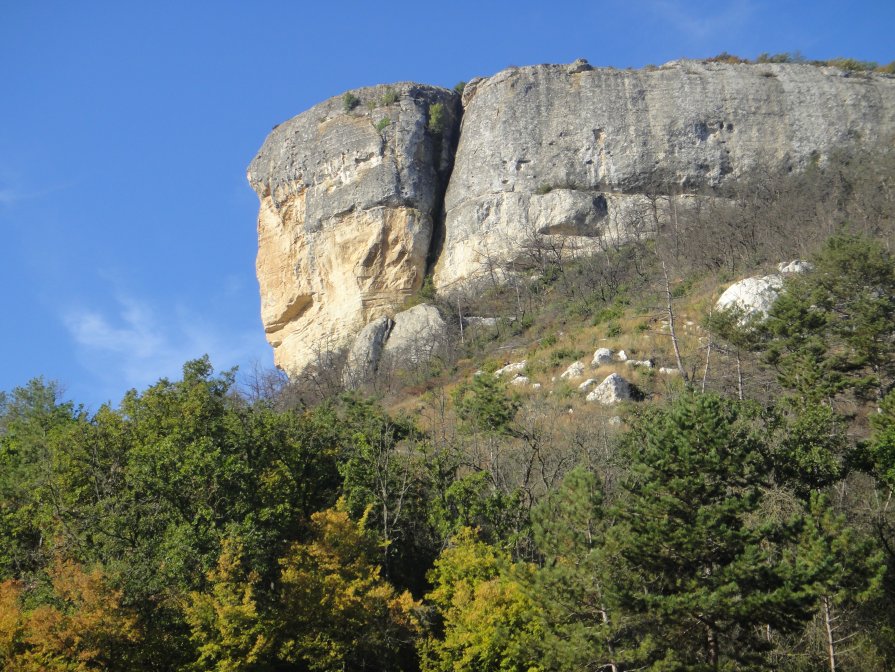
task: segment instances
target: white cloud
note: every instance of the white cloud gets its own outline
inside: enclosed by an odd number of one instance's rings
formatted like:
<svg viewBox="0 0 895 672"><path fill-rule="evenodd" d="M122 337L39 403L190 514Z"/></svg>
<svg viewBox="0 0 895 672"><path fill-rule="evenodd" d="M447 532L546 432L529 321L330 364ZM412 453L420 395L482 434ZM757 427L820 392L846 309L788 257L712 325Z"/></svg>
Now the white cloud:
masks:
<svg viewBox="0 0 895 672"><path fill-rule="evenodd" d="M680 32L692 39L701 40L715 36L719 36L742 27L749 21L756 11L756 4L748 0L737 0L728 4L718 3L723 9L713 12L707 9L705 4L688 2L681 0L649 0L648 6L658 13L661 19L667 21Z"/></svg>
<svg viewBox="0 0 895 672"><path fill-rule="evenodd" d="M237 365L249 366L253 362L269 359L269 348L264 341L260 327L256 330L235 331L214 323L199 311L181 309L163 313L156 310L148 303L131 296L119 296L114 309L105 312L93 309L70 310L64 314L63 321L76 346L81 363L112 400L117 401L126 389L146 387L162 377L178 379L184 362L208 354L216 369L221 370Z"/></svg>

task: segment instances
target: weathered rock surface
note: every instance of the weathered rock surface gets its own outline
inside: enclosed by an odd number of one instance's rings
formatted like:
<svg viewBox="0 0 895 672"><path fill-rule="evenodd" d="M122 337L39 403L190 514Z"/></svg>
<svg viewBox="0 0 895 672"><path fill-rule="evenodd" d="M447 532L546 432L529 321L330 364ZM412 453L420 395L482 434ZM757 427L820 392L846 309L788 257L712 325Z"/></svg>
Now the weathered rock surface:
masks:
<svg viewBox="0 0 895 672"><path fill-rule="evenodd" d="M390 359L391 363L398 365L425 362L439 354L446 341L448 333L448 327L435 306L427 304L421 304L396 314L394 318L394 324L383 349L382 356Z"/></svg>
<svg viewBox="0 0 895 672"><path fill-rule="evenodd" d="M629 400L633 397L631 384L625 379L617 373L612 373L603 382L598 385L586 396L586 400L590 402L596 402L605 405L613 405L624 401Z"/></svg>
<svg viewBox="0 0 895 672"><path fill-rule="evenodd" d="M528 361L524 360L522 361L508 364L494 372L494 377L501 377L508 374L518 374L525 370Z"/></svg>
<svg viewBox="0 0 895 672"><path fill-rule="evenodd" d="M761 319L765 317L778 296L783 283L781 275L776 274L747 278L733 284L722 293L715 305L716 310L738 310L741 314L740 323L744 324L753 319Z"/></svg>
<svg viewBox="0 0 895 672"><path fill-rule="evenodd" d="M344 97L335 97L276 127L248 168L248 178L259 198L257 271L261 292L262 320L278 366L288 371L300 371L320 349L340 348L369 321L387 314L422 285L448 170L457 110L457 95L444 89L408 83L355 90L356 104L350 109ZM438 135L429 127L430 108L441 104L444 130Z"/></svg>
<svg viewBox="0 0 895 672"><path fill-rule="evenodd" d="M597 379L592 378L588 378L578 386L578 390L582 392L587 392L598 383Z"/></svg>
<svg viewBox="0 0 895 672"><path fill-rule="evenodd" d="M585 369L584 365L580 362L576 361L569 366L560 376L561 379L568 380L581 377L584 373Z"/></svg>
<svg viewBox="0 0 895 672"><path fill-rule="evenodd" d="M384 347L394 325L393 321L386 316L382 316L367 324L356 336L347 356L343 376L343 382L348 388L353 388L371 380L375 375L379 365Z"/></svg>
<svg viewBox="0 0 895 672"><path fill-rule="evenodd" d="M743 312L739 322L744 325L754 318L761 319L767 316L768 312L778 296L783 285L783 278L781 274L800 274L812 270L813 266L810 262L799 260L788 261L777 264L778 273L765 276L756 276L744 279L735 283L726 289L719 298L714 307L718 310L737 310Z"/></svg>
<svg viewBox="0 0 895 672"><path fill-rule="evenodd" d="M611 363L613 354L611 349L607 348L598 348L595 352L592 359L591 366L593 369L603 365Z"/></svg>
<svg viewBox="0 0 895 672"><path fill-rule="evenodd" d="M463 95L464 111L460 141L446 199L446 238L435 272L435 285L441 292L459 289L476 277L494 277L494 269L515 268L533 244L557 245L588 250L599 235L624 236L625 212L641 207L648 194L703 192L759 170L798 169L836 149L852 145L873 146L895 134L895 79L884 76L855 77L834 68L787 64L740 65L679 61L654 69L631 71L587 67L582 63L514 68L467 83ZM566 234L561 243L551 240L553 234Z"/></svg>

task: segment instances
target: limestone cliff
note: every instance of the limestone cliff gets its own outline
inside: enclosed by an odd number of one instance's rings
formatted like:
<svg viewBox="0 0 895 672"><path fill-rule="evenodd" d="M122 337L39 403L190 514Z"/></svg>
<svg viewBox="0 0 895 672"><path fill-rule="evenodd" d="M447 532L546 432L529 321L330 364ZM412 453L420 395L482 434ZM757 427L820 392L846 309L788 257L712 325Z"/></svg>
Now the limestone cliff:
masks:
<svg viewBox="0 0 895 672"><path fill-rule="evenodd" d="M327 101L275 128L249 167L248 178L259 198L257 273L261 291L262 320L278 366L288 371L297 371L313 361L319 350L342 347L366 322L394 311L423 281L452 152L458 106L457 95L444 89L407 83L361 89ZM433 112L442 118L431 121Z"/></svg>
<svg viewBox="0 0 895 672"><path fill-rule="evenodd" d="M594 237L612 232L610 224L624 218L619 215L643 202L644 193L700 193L758 170L798 168L850 143L871 147L895 134L895 78L880 76L853 77L838 69L805 65L737 65L683 61L648 70L591 69L584 63L513 68L469 83L464 92L464 111L460 141L447 195L444 249L435 271L435 286L442 291L513 259L534 235L566 234L562 244L586 247Z"/></svg>
<svg viewBox="0 0 895 672"><path fill-rule="evenodd" d="M895 137L895 78L884 75L851 75L835 68L785 64L739 65L683 61L638 71L592 68L586 63L515 68L466 84L461 111L457 95L444 89L405 83L359 90L325 102L274 129L248 170L250 182L260 197L258 274L262 297L262 318L279 367L296 372L312 361L316 348L344 346L364 325L381 316L392 317L434 263L435 288L444 293L471 286L476 278L512 264L534 237L585 251L603 236L623 236L624 214L643 206L648 194L673 193L684 205L756 170L799 169L841 147L874 147Z"/></svg>

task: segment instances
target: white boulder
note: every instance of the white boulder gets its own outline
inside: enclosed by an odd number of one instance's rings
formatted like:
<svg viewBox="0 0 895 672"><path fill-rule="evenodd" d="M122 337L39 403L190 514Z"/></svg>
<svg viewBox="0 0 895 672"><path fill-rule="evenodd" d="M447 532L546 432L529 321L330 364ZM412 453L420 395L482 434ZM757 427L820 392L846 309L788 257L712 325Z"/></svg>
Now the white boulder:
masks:
<svg viewBox="0 0 895 672"><path fill-rule="evenodd" d="M603 365L611 363L613 353L611 349L607 348L600 348L595 351L591 364L592 369Z"/></svg>
<svg viewBox="0 0 895 672"><path fill-rule="evenodd" d="M564 373L559 377L563 380L569 380L575 378L581 377L584 373L585 368L582 363L576 361L568 367Z"/></svg>
<svg viewBox="0 0 895 672"><path fill-rule="evenodd" d="M632 388L630 383L616 372L610 375L587 395L586 400L590 402L596 402L605 405L613 405L632 398Z"/></svg>
<svg viewBox="0 0 895 672"><path fill-rule="evenodd" d="M495 377L501 377L508 374L515 373L519 373L524 370L527 364L526 360L514 363L510 363L494 372Z"/></svg>
<svg viewBox="0 0 895 672"><path fill-rule="evenodd" d="M778 296L783 284L782 276L778 274L747 278L733 284L724 291L715 306L716 310L736 310L742 313L739 323L744 324L754 318L761 319L765 317Z"/></svg>

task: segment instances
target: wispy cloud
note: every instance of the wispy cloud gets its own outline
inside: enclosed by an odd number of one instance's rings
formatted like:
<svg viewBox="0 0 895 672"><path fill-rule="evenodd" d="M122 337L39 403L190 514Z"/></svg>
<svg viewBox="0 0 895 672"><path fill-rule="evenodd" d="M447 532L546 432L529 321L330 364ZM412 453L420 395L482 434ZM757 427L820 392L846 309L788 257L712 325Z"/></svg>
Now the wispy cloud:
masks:
<svg viewBox="0 0 895 672"><path fill-rule="evenodd" d="M207 316L184 308L162 312L155 309L147 302L132 296L118 295L114 309L103 311L89 308L68 310L63 316L63 321L76 346L81 363L112 400L117 400L126 389L144 387L163 377L178 378L184 361L208 354L218 370L237 365L247 366L254 362L267 359L269 351L260 330L233 330L209 320Z"/></svg>
<svg viewBox="0 0 895 672"><path fill-rule="evenodd" d="M54 185L39 189L29 189L14 185L8 184L0 184L0 206L13 206L25 201L39 199L48 196L57 192L69 189L76 186L76 182L68 182L60 184Z"/></svg>
<svg viewBox="0 0 895 672"><path fill-rule="evenodd" d="M718 3L719 9L714 11L707 4L689 2L685 0L648 0L647 6L673 27L691 39L702 40L740 28L752 18L758 8L752 0L737 0L728 4Z"/></svg>

